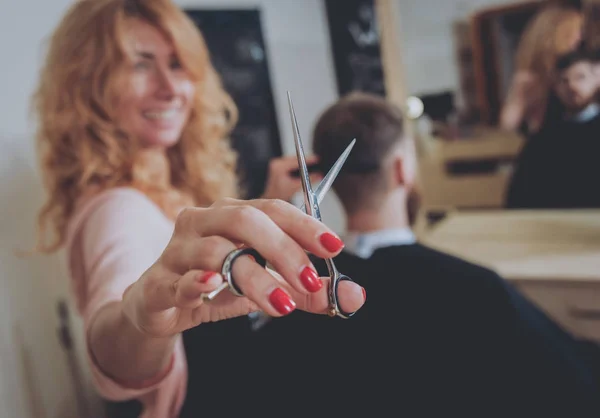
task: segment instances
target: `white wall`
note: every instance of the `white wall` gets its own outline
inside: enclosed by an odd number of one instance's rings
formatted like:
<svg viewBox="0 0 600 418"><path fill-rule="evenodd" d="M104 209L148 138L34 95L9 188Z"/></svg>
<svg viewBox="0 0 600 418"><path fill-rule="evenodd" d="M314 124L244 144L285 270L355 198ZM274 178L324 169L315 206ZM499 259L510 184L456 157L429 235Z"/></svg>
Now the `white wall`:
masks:
<svg viewBox="0 0 600 418"><path fill-rule="evenodd" d="M3 2L0 12L0 51L2 58L0 85L0 165L0 288L0 388L0 416L8 418L68 418L77 416L65 353L61 350L57 337L58 322L55 307L56 300L66 293L65 275L58 257L35 257L28 259L19 259L14 254L14 249L29 249L33 245L35 213L42 199L40 183L35 165L32 136L32 126L28 119L28 101L34 87L41 49L41 42L68 4L69 0L36 1Z"/></svg>
<svg viewBox="0 0 600 418"><path fill-rule="evenodd" d="M29 98L33 91L43 48L42 43L72 0L19 0L2 2L0 9L0 53L2 58L0 86L0 217L0 417L5 418L73 418L78 417L67 362L56 337L58 322L55 305L57 299L68 295L69 289L61 256L20 259L13 254L14 248L28 248L33 245L35 214L42 201L42 190L36 164L32 135L34 127L28 117ZM291 90L303 138L308 139L311 125L319 112L337 97L323 8L320 0L236 0L208 1L179 1L182 6L217 7L261 7L274 93L285 153L294 153L285 90ZM329 198L324 211L325 220L339 230L342 224L336 201Z"/></svg>

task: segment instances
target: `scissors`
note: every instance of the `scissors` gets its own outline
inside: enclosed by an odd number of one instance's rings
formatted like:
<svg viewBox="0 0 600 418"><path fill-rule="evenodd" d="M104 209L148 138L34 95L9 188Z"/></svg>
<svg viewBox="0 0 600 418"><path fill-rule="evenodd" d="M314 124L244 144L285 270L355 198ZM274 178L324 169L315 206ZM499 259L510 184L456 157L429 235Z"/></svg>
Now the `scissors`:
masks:
<svg viewBox="0 0 600 418"><path fill-rule="evenodd" d="M354 145L357 140L353 139L317 187L316 191L312 190L310 179L297 121L290 93L288 92L288 103L293 130L296 153L298 161L304 199L304 203L300 209L317 220L322 221L319 205L335 180ZM254 249L246 247L234 250L227 256L223 264L221 272L225 280L218 288L211 292L201 295L206 302L212 300L227 287L235 296L244 296L233 280L231 271L236 258L243 255L252 255L259 264L266 268L268 262ZM352 281L349 277L339 272L331 258L324 259L328 269L329 275L331 280L328 293L329 301L328 316L333 317L338 316L345 319L349 318L355 313L345 312L340 308L338 296L338 287L340 282L345 280Z"/></svg>

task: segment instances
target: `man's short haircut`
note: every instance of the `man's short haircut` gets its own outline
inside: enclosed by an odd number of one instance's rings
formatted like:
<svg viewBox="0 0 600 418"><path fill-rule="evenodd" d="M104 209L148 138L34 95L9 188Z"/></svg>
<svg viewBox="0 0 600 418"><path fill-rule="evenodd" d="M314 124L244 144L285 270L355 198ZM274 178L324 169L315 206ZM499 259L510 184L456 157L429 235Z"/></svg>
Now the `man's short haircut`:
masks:
<svg viewBox="0 0 600 418"><path fill-rule="evenodd" d="M581 62L587 62L592 64L598 61L596 54L583 48L578 48L574 50L560 56L557 60L555 68L559 73L568 69L574 65Z"/></svg>
<svg viewBox="0 0 600 418"><path fill-rule="evenodd" d="M319 118L313 131L313 151L319 158L320 164L325 173L330 168L352 140L357 139L354 147L333 186L346 210L351 213L361 208L377 204L377 194L387 186L383 170L388 156L394 147L403 141L404 133L404 124L401 110L382 97L365 93L350 93L326 109Z"/></svg>

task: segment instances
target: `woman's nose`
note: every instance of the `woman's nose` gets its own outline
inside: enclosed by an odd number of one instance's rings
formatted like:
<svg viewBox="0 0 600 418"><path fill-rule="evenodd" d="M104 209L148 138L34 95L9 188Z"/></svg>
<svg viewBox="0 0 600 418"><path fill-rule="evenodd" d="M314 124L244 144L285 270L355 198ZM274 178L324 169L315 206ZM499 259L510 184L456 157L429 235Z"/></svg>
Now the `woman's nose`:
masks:
<svg viewBox="0 0 600 418"><path fill-rule="evenodd" d="M177 92L177 83L174 74L167 69L160 69L158 72L158 92L161 97L168 98L172 98Z"/></svg>

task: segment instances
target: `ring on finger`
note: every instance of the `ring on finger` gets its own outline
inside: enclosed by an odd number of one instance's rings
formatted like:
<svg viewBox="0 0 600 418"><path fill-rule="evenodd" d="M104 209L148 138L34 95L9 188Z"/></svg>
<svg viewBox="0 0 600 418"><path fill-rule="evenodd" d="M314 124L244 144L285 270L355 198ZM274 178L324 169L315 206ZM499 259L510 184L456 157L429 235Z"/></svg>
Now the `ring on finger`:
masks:
<svg viewBox="0 0 600 418"><path fill-rule="evenodd" d="M257 263L259 263L262 267L266 267L266 262L265 258L260 255L255 249L251 248L240 248L232 251L227 255L223 263L221 271L222 275L228 284L230 292L236 296L243 297L244 295L239 287L235 284L232 273L233 264L237 258L244 255L248 255L253 256Z"/></svg>

